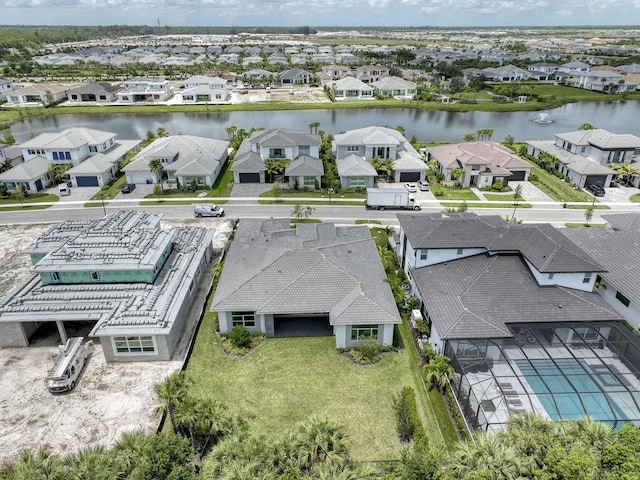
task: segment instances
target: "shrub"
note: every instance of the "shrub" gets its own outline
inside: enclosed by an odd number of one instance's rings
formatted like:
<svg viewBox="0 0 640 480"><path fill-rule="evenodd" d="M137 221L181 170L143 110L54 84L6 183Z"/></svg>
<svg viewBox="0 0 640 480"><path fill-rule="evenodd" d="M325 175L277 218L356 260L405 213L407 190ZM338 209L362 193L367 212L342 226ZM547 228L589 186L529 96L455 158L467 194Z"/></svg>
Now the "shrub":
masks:
<svg viewBox="0 0 640 480"><path fill-rule="evenodd" d="M235 325L232 329L229 335L230 341L234 347L243 349L250 348L252 342L250 333L244 325Z"/></svg>
<svg viewBox="0 0 640 480"><path fill-rule="evenodd" d="M358 345L352 349L352 354L355 360L360 363L365 363L370 364L375 363L379 361L381 357L380 352L380 347L375 340L364 340L359 342L358 341Z"/></svg>
<svg viewBox="0 0 640 480"><path fill-rule="evenodd" d="M424 318L420 318L416 320L416 331L421 335L428 336L430 332L429 326L425 319Z"/></svg>
<svg viewBox="0 0 640 480"><path fill-rule="evenodd" d="M429 345L425 345L422 349L421 354L426 361L429 362L434 359L437 355L437 354L433 348Z"/></svg>
<svg viewBox="0 0 640 480"><path fill-rule="evenodd" d="M528 178L528 179L530 182L534 182L538 181L538 176L534 174L530 174Z"/></svg>
<svg viewBox="0 0 640 480"><path fill-rule="evenodd" d="M413 439L414 443L424 445L427 441L426 434L418 413L414 390L410 387L404 387L400 392L393 400L393 405L396 417L396 427L401 440L406 441Z"/></svg>
<svg viewBox="0 0 640 480"><path fill-rule="evenodd" d="M505 185L501 182L496 182L491 187L493 191L497 191L499 192L503 190L504 186Z"/></svg>
<svg viewBox="0 0 640 480"><path fill-rule="evenodd" d="M431 191L435 197L442 197L444 194L444 190L442 186L438 184L432 184L431 187Z"/></svg>

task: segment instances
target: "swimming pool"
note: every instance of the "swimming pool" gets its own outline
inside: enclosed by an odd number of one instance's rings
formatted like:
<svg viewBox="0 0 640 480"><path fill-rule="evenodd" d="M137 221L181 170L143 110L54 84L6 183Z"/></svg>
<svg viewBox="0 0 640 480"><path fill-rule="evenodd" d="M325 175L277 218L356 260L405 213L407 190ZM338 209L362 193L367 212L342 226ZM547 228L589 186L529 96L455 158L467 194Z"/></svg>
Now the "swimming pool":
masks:
<svg viewBox="0 0 640 480"><path fill-rule="evenodd" d="M630 420L618 403L629 394L623 376L613 367L602 364L591 366L579 359L538 359L536 360L516 360L517 365L552 420L573 419L588 415L596 419L610 423Z"/></svg>

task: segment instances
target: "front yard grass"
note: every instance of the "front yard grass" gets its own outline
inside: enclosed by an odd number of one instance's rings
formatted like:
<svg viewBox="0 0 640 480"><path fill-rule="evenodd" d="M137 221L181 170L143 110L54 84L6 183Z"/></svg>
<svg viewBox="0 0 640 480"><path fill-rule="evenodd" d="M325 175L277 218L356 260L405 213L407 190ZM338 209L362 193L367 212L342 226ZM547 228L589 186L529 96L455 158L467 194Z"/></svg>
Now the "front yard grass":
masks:
<svg viewBox="0 0 640 480"><path fill-rule="evenodd" d="M640 194L634 194L636 195L632 195L629 199L630 202L636 203L640 203Z"/></svg>
<svg viewBox="0 0 640 480"><path fill-rule="evenodd" d="M334 337L267 338L264 343L242 358L232 358L222 352L219 338L214 332L215 314L208 312L203 319L186 372L194 380L193 393L203 397L211 397L223 402L233 411L243 411L256 416L250 422L252 430L259 434L271 434L285 430L314 414L324 413L340 422L348 433L347 442L354 459L369 460L398 458L403 445L398 441L391 398L405 386L410 386L420 393L425 389L416 383L419 376L415 359L406 347L398 353L386 354L378 364L365 366L357 365L336 352ZM425 403L426 395L417 395L417 401L429 438L438 439L440 435L431 407Z"/></svg>
<svg viewBox="0 0 640 480"><path fill-rule="evenodd" d="M450 189L442 188L442 193L435 197L438 200L480 200L471 189Z"/></svg>
<svg viewBox="0 0 640 480"><path fill-rule="evenodd" d="M342 198L353 199L365 199L367 195L363 193L347 192L333 193L330 198L326 190L308 190L306 191L302 189L295 190L295 189L286 188L281 190L279 198L285 199L298 197L305 198L315 198L329 200L329 198L334 199ZM272 190L270 190L258 195L262 198L274 198L275 196Z"/></svg>
<svg viewBox="0 0 640 480"><path fill-rule="evenodd" d="M59 201L59 196L52 194L38 193L30 194L22 199L18 199L12 196L2 197L0 199L0 206L3 205L24 204L25 206L32 203L55 203ZM50 206L41 206L38 208L47 208Z"/></svg>
<svg viewBox="0 0 640 480"><path fill-rule="evenodd" d="M560 202L591 202L594 197L581 190L577 190L568 183L557 177L538 167L531 169L531 174L537 177L536 181L529 181L554 200Z"/></svg>

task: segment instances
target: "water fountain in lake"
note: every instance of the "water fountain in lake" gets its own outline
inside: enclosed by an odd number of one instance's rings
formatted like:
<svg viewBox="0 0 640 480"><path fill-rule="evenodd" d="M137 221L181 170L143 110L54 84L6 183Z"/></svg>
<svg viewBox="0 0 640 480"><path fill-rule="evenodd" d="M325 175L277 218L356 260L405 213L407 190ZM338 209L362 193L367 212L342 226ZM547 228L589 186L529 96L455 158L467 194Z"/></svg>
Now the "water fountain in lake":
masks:
<svg viewBox="0 0 640 480"><path fill-rule="evenodd" d="M539 113L538 112L538 117L532 121L536 122L534 123L545 124L552 123L552 120L549 119L549 113L543 112Z"/></svg>

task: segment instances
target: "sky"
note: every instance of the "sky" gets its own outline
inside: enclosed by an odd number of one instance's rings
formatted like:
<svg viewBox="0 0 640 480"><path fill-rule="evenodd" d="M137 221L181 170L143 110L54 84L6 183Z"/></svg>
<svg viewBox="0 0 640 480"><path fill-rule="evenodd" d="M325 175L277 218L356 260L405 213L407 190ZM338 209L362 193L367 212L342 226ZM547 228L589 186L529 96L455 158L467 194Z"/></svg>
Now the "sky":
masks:
<svg viewBox="0 0 640 480"><path fill-rule="evenodd" d="M431 26L435 27L460 26L640 26L640 0L159 0L0 0L0 25L148 25L179 26L363 26Z"/></svg>

